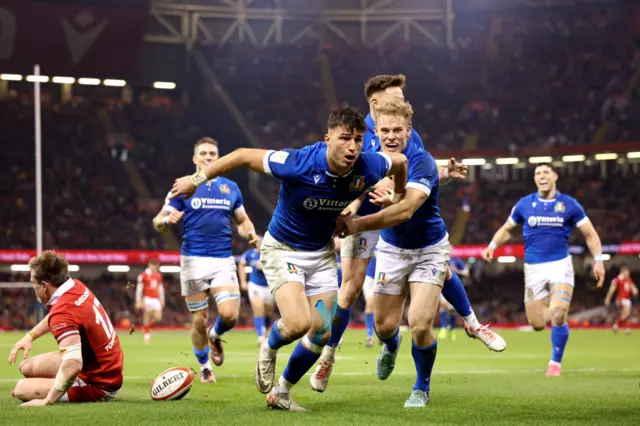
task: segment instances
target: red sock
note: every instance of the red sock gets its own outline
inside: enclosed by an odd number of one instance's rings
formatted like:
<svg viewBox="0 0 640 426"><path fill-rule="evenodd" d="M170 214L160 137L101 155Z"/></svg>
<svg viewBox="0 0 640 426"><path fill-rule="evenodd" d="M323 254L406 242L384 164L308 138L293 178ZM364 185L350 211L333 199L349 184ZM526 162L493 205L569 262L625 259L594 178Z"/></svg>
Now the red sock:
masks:
<svg viewBox="0 0 640 426"><path fill-rule="evenodd" d="M618 323L619 328L623 328L627 326L627 321L625 320L620 319L619 318Z"/></svg>
<svg viewBox="0 0 640 426"><path fill-rule="evenodd" d="M146 324L143 327L143 329L146 335L147 334L150 332L150 325Z"/></svg>

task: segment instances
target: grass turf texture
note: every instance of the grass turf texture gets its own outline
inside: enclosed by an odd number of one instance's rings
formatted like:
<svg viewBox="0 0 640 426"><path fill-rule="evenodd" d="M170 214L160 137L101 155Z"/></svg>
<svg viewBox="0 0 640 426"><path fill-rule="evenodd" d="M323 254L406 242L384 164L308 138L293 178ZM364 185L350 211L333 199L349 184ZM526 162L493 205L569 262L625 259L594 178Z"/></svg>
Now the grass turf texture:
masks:
<svg viewBox="0 0 640 426"><path fill-rule="evenodd" d="M91 404L61 404L51 407L20 409L10 393L19 374L15 365L0 364L0 425L76 424L99 425L129 424L178 425L214 424L297 425L352 424L448 424L452 425L539 424L553 425L576 424L640 424L640 367L637 362L640 351L640 333L614 336L610 331L573 331L568 344L562 377L548 378L543 375L551 352L549 331L538 333L502 331L509 347L502 355L489 352L480 342L470 340L458 329L456 341L440 340L432 383L432 400L426 409L404 409L403 405L414 382L414 367L410 352L410 334L406 333L395 371L387 381L381 383L374 376L375 362L380 347L364 348L364 331L350 331L346 333L330 385L324 394L313 393L306 375L294 389L293 394L297 401L313 411L308 413L290 413L267 410L264 398L255 388L252 375L258 347L254 333L233 331L227 335L225 364L215 370L218 381L215 385L196 382L190 393L181 401L154 402L149 399L150 382L162 371L172 366L198 367L186 332L155 332L149 345L144 344L140 333L119 332L125 355L125 382L115 402ZM0 347L5 357L22 333L0 333ZM32 355L55 349L54 341L49 335L34 343ZM277 378L281 374L293 346L282 348L278 361Z"/></svg>

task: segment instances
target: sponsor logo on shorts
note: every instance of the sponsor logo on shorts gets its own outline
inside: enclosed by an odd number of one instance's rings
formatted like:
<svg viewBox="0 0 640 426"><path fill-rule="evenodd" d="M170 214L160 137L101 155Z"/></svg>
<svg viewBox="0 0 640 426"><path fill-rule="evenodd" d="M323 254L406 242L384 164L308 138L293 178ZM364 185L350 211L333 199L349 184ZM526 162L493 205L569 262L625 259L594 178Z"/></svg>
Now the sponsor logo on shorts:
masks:
<svg viewBox="0 0 640 426"><path fill-rule="evenodd" d="M526 298L528 299L532 299L534 296L533 289L530 287L529 286L526 290Z"/></svg>
<svg viewBox="0 0 640 426"><path fill-rule="evenodd" d="M431 268L432 275L435 276L438 271L438 269L434 267L435 268Z"/></svg>
<svg viewBox="0 0 640 426"><path fill-rule="evenodd" d="M295 274L299 273L299 270L296 265L295 265L291 263L287 263L287 269L289 273L293 273Z"/></svg>
<svg viewBox="0 0 640 426"><path fill-rule="evenodd" d="M386 278L386 273L382 272L379 272L377 275L376 282L382 284L383 286L386 282L387 276Z"/></svg>
<svg viewBox="0 0 640 426"><path fill-rule="evenodd" d="M363 250L366 250L368 247L368 242L367 238L359 238L359 248Z"/></svg>

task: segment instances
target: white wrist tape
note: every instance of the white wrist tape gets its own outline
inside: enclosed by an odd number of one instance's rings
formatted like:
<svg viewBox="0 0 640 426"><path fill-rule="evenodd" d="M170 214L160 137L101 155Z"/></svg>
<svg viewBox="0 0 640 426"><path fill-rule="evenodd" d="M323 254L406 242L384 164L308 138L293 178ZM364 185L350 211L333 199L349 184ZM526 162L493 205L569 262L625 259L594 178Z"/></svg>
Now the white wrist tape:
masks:
<svg viewBox="0 0 640 426"><path fill-rule="evenodd" d="M603 261L602 256L602 254L598 254L594 256L594 262L599 263L597 262L601 262Z"/></svg>
<svg viewBox="0 0 640 426"><path fill-rule="evenodd" d="M72 386L76 378L68 379L66 378L62 370L63 369L59 369L54 380L54 389L55 389L61 392L66 393L71 386Z"/></svg>
<svg viewBox="0 0 640 426"><path fill-rule="evenodd" d="M444 178L449 178L449 171L448 167L445 167L444 170L443 174Z"/></svg>
<svg viewBox="0 0 640 426"><path fill-rule="evenodd" d="M393 192L395 193L390 194L390 198L391 202L395 204L396 203L401 199L403 194L402 193L400 194Z"/></svg>
<svg viewBox="0 0 640 426"><path fill-rule="evenodd" d="M70 360L75 360L81 362L83 361L82 354L81 344L80 343L72 345L65 347L60 347L61 355L61 361Z"/></svg>
<svg viewBox="0 0 640 426"><path fill-rule="evenodd" d="M205 174L202 170L198 170L196 173L191 176L191 180L193 184L197 187L208 180Z"/></svg>
<svg viewBox="0 0 640 426"><path fill-rule="evenodd" d="M490 244L489 245L489 249L490 247L493 251L494 250L498 248L498 244L497 244L493 241L492 240Z"/></svg>

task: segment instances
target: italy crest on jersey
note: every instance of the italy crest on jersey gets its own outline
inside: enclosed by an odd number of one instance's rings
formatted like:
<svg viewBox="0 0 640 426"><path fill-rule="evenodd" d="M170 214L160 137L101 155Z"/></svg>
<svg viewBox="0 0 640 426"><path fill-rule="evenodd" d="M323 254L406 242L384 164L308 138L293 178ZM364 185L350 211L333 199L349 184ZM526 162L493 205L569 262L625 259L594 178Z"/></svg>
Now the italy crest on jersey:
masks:
<svg viewBox="0 0 640 426"><path fill-rule="evenodd" d="M554 212L562 213L565 212L565 207L564 203L560 202L555 203Z"/></svg>
<svg viewBox="0 0 640 426"><path fill-rule="evenodd" d="M350 191L352 192L357 191L361 191L364 189L365 181L364 176L360 175L355 175L350 185Z"/></svg>
<svg viewBox="0 0 640 426"><path fill-rule="evenodd" d="M230 189L228 185L226 184L220 184L219 187L220 192L223 194L230 194Z"/></svg>

